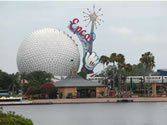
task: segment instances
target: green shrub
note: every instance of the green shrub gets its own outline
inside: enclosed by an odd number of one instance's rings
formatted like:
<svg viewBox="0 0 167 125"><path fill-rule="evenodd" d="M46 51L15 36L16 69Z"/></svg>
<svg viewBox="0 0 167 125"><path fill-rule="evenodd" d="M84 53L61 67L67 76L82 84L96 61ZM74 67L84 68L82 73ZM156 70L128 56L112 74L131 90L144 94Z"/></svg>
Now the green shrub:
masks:
<svg viewBox="0 0 167 125"><path fill-rule="evenodd" d="M100 95L103 96L104 96L104 91L100 91Z"/></svg>
<svg viewBox="0 0 167 125"><path fill-rule="evenodd" d="M63 93L60 93L59 96L59 98L63 98Z"/></svg>
<svg viewBox="0 0 167 125"><path fill-rule="evenodd" d="M67 97L65 98L72 98L73 96L73 94L72 93L68 93Z"/></svg>
<svg viewBox="0 0 167 125"><path fill-rule="evenodd" d="M15 112L13 112L3 113L1 110L0 113L0 125L33 125L32 121L29 119L22 117L24 116L16 115Z"/></svg>

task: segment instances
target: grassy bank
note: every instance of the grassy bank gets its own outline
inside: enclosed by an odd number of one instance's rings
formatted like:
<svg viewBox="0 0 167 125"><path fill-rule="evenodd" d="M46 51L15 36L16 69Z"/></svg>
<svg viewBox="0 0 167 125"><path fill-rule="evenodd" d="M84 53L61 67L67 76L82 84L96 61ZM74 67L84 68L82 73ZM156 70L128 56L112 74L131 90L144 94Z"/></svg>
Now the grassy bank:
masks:
<svg viewBox="0 0 167 125"><path fill-rule="evenodd" d="M16 115L15 112L11 112L5 113L0 110L0 125L33 125L32 121L29 119L22 117L24 116Z"/></svg>

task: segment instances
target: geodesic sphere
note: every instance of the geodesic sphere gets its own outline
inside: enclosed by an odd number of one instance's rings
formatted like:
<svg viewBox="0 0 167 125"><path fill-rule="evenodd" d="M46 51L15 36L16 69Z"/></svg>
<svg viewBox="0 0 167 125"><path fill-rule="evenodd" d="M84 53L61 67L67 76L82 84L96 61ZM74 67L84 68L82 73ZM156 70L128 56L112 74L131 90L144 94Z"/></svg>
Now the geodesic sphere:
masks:
<svg viewBox="0 0 167 125"><path fill-rule="evenodd" d="M38 30L30 34L22 43L18 51L17 56L17 63L18 69L20 73L29 73L35 71L45 71L49 73L51 73L56 76L66 76L70 74L71 74L72 69L73 70L77 71L79 67L80 61L80 56L78 48L78 47L73 39L63 32L56 29L50 28L46 28L48 29L44 29Z"/></svg>

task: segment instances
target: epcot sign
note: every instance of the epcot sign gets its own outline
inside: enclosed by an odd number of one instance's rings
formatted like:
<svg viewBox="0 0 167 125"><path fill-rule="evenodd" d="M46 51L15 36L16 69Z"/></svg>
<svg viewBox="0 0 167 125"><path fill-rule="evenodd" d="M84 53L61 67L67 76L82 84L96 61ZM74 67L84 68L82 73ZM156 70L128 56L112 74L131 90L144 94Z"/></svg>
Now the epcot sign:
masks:
<svg viewBox="0 0 167 125"><path fill-rule="evenodd" d="M88 12L83 12L83 14L87 14L83 17L86 18L84 21L88 21L88 24L86 26L87 28L90 23L91 23L91 29L90 33L89 33L80 26L78 26L79 20L78 18L74 18L71 22L70 20L69 28L73 33L77 35L82 44L83 50L83 65L81 71L82 72L86 72L86 74L93 73L93 70L95 66L99 63L99 58L96 53L97 52L93 52L93 42L94 42L96 38L96 34L94 32L94 28L98 29L97 28L97 24L100 25L101 25L100 22L104 22L103 20L98 17L103 16L103 14L99 14L99 13L101 10L101 8L98 9L96 13L95 10L95 4L93 7L93 12L91 12L87 7Z"/></svg>
<svg viewBox="0 0 167 125"><path fill-rule="evenodd" d="M69 27L71 31L75 34L80 35L82 38L83 39L90 44L95 40L96 36L94 32L92 32L89 34L90 33L85 34L86 32L86 30L83 30L82 27L78 26L75 25L78 23L79 23L79 19L78 18L74 18L76 19L73 19L73 21L70 21L70 23Z"/></svg>

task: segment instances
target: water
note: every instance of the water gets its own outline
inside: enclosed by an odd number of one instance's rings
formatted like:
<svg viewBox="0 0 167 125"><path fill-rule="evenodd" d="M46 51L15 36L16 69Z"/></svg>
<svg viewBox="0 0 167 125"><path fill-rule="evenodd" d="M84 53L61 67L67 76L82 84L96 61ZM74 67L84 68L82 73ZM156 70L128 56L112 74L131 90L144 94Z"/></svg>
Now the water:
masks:
<svg viewBox="0 0 167 125"><path fill-rule="evenodd" d="M112 103L80 104L65 104L43 105L36 105L14 106L4 106L4 111L14 111L18 114L20 114L28 118L32 119L34 125L167 125L167 103L163 102L162 103L158 102L160 103Z"/></svg>

